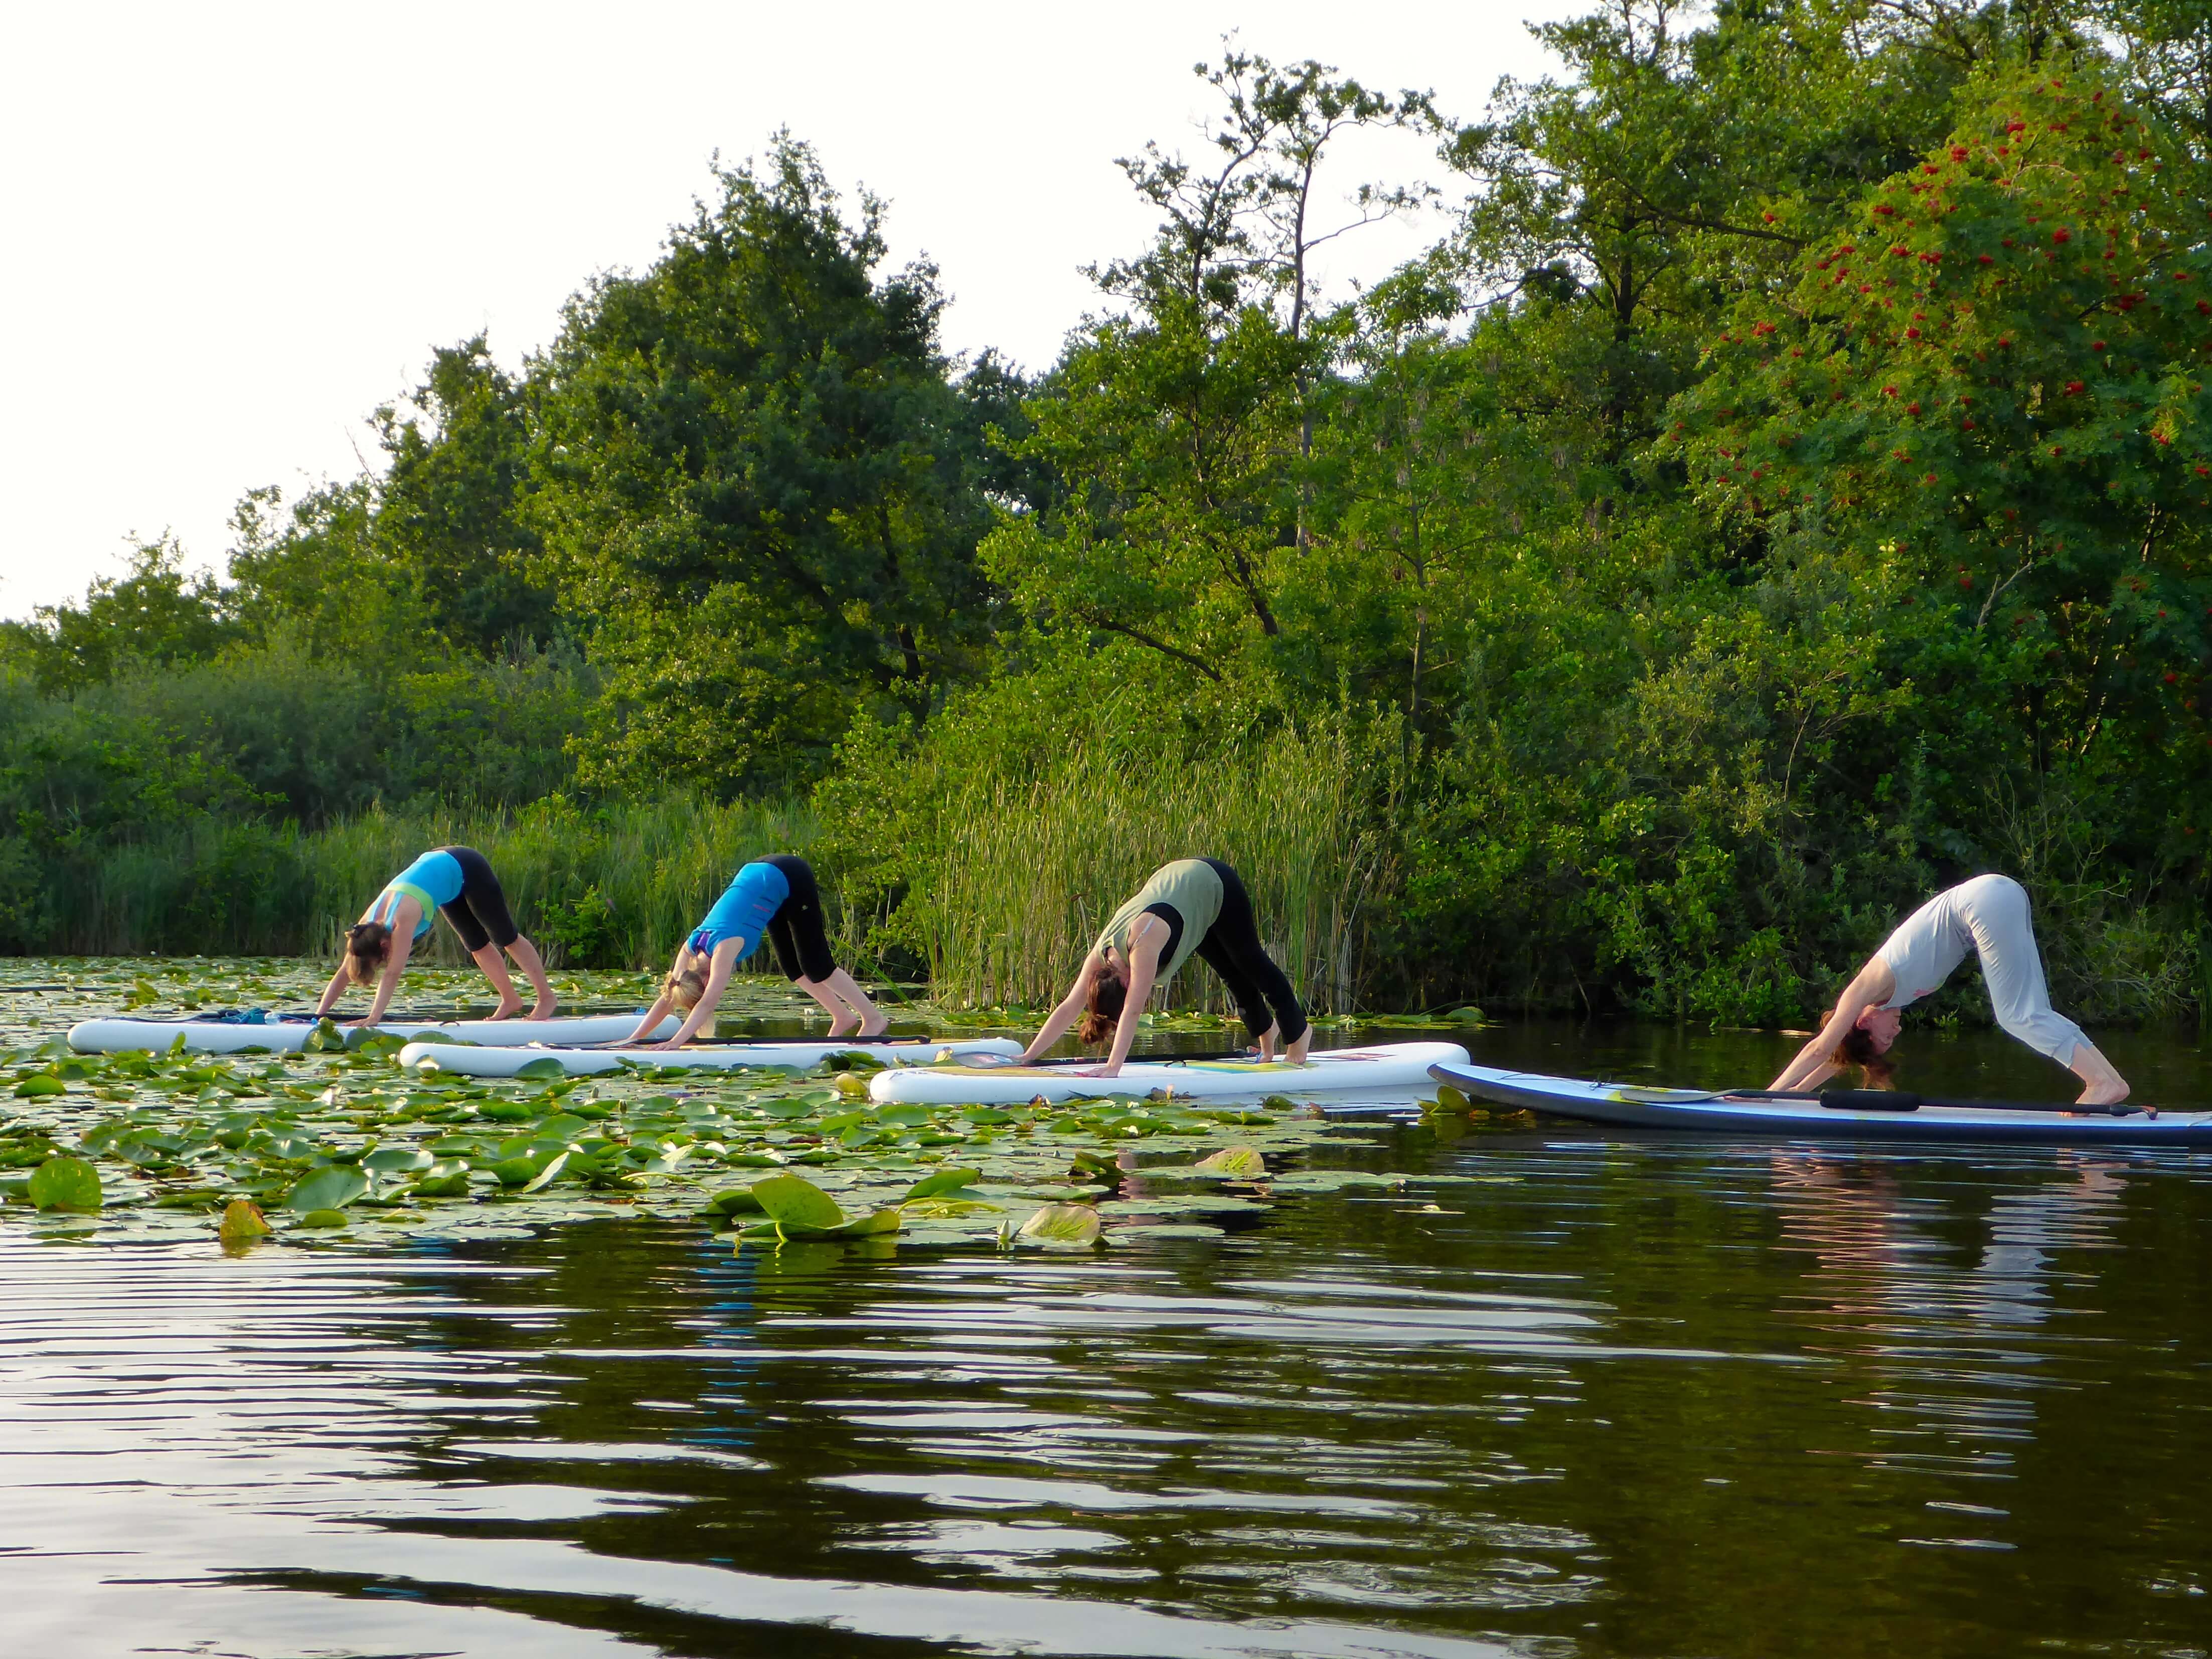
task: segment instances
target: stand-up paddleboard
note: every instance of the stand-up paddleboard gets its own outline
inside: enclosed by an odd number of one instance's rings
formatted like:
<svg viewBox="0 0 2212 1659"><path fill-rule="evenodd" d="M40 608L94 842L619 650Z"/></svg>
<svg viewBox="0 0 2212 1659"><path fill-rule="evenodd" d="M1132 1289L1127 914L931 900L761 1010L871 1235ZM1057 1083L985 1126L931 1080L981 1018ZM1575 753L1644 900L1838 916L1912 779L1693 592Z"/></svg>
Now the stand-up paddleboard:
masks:
<svg viewBox="0 0 2212 1659"><path fill-rule="evenodd" d="M495 1048L472 1048L429 1042L410 1042L398 1053L400 1066L482 1078L513 1077L533 1064L550 1060L567 1075L602 1074L630 1066L682 1069L810 1068L835 1055L867 1055L889 1066L932 1066L941 1058L995 1054L1019 1056L1023 1045L1001 1038L860 1042L850 1041L772 1041L732 1045L696 1045L674 1050L584 1048L548 1046Z"/></svg>
<svg viewBox="0 0 2212 1659"><path fill-rule="evenodd" d="M1300 1100L1389 1092L1431 1094L1431 1068L1440 1063L1465 1063L1468 1051L1455 1043L1408 1042L1313 1053L1303 1065L1240 1060L1132 1060L1114 1078L1080 1075L1102 1063L1095 1060L1022 1067L949 1066L880 1073L871 1080L870 1095L876 1103L1018 1105L1041 1097L1048 1101L1146 1097L1158 1090L1182 1098L1255 1099L1279 1094Z"/></svg>
<svg viewBox="0 0 2212 1659"><path fill-rule="evenodd" d="M84 1053L168 1050L181 1035L188 1052L234 1053L255 1048L286 1054L301 1050L319 1023L311 1016L275 1016L264 1020L172 1020L121 1018L87 1020L72 1026L66 1036L71 1049ZM463 1021L436 1023L386 1021L376 1029L382 1033L410 1038L434 1033L459 1042L498 1048L549 1042L571 1045L620 1040L629 1036L642 1016L642 1011L629 1014L544 1020ZM663 1021L660 1035L672 1035L680 1024L672 1014ZM339 1026L350 1036L352 1026Z"/></svg>
<svg viewBox="0 0 2212 1659"><path fill-rule="evenodd" d="M1826 1139L2086 1145L2212 1146L2212 1111L2070 1107L2067 1104L1952 1101L1898 1093L1875 1105L1865 1091L1834 1091L1814 1098L1764 1098L1761 1093L1668 1090L1444 1063L1432 1067L1432 1077L1492 1103L1609 1126L1724 1133L1737 1138Z"/></svg>

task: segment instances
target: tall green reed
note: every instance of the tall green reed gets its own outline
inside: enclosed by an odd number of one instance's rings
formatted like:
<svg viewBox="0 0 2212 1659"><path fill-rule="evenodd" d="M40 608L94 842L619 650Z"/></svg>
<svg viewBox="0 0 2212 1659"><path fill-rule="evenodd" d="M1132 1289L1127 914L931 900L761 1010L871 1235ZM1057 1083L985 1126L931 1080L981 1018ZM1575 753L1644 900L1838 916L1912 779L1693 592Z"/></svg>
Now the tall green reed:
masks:
<svg viewBox="0 0 2212 1659"><path fill-rule="evenodd" d="M769 852L803 851L816 835L812 813L800 803L719 803L674 794L657 800L584 806L559 795L514 810L433 803L368 811L313 833L277 825L204 821L58 873L54 950L73 953L327 954L386 883L422 850L463 843L483 851L499 876L519 925L556 960L599 966L650 966L665 961L742 863ZM440 961L465 960L449 930L437 928L423 947Z"/></svg>
<svg viewBox="0 0 2212 1659"><path fill-rule="evenodd" d="M951 1005L1037 1006L1060 995L1111 911L1160 864L1190 856L1219 857L1237 868L1249 887L1264 943L1316 1012L1348 1012L1359 1006L1370 968L1368 923L1396 876L1390 800L1376 800L1376 780L1388 773L1360 737L1337 728L1303 741L1279 739L1253 753L1195 768L1161 768L1141 760L1081 750L1033 780L995 778L956 785L944 800L940 848L904 903L898 929L927 958L933 996ZM1226 994L1209 973L1191 972L1170 988L1170 1006L1227 1009Z"/></svg>

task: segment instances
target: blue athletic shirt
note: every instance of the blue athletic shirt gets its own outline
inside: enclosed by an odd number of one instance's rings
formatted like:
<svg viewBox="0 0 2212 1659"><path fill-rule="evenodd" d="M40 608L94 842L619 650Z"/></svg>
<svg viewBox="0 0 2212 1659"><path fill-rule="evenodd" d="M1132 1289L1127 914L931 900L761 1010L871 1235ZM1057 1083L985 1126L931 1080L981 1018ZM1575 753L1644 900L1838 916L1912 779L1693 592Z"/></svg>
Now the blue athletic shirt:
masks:
<svg viewBox="0 0 2212 1659"><path fill-rule="evenodd" d="M694 951L709 955L721 940L737 936L746 941L741 960L758 948L767 925L790 895L790 884L783 872L770 863L755 862L744 866L687 941Z"/></svg>
<svg viewBox="0 0 2212 1659"><path fill-rule="evenodd" d="M372 920L389 926L401 896L414 896L422 913L413 936L418 939L431 930L438 908L458 899L465 884L462 868L450 853L441 850L425 853L387 884L370 913Z"/></svg>

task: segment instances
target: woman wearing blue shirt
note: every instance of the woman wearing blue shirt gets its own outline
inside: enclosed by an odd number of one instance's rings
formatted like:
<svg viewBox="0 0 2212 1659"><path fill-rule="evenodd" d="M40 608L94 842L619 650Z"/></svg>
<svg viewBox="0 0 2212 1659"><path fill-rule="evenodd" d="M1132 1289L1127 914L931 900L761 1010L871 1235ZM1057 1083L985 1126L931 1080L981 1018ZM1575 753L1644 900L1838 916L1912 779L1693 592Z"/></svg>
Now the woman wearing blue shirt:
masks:
<svg viewBox="0 0 2212 1659"><path fill-rule="evenodd" d="M483 854L471 848L453 845L424 854L391 881L347 935L344 957L317 1006L319 1018L334 1008L348 984L379 983L372 1005L361 1024L374 1026L385 1014L413 947L433 929L434 915L443 915L500 995L495 1019L510 1018L523 1006L501 953L511 955L536 989L537 1003L528 1018L536 1021L551 1018L556 1001L538 951L515 926L496 877Z"/></svg>
<svg viewBox="0 0 2212 1659"><path fill-rule="evenodd" d="M794 855L774 855L746 864L684 944L655 1002L623 1046L638 1045L672 1009L688 1011L680 1030L657 1047L675 1049L708 1024L738 964L757 949L764 936L772 939L783 972L831 1015L830 1037L878 1038L888 1029L887 1018L846 971L835 966L828 941L817 884L808 863Z"/></svg>

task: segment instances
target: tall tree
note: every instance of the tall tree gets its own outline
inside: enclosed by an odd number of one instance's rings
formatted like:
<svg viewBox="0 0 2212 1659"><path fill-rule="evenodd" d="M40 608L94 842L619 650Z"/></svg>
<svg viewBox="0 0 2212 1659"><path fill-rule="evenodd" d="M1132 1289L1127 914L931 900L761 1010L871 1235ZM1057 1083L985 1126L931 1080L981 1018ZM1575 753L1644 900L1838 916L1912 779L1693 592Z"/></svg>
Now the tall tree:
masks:
<svg viewBox="0 0 2212 1659"><path fill-rule="evenodd" d="M592 652L609 675L603 720L583 753L590 776L695 779L720 789L813 773L860 708L921 719L948 683L969 675L988 623L985 589L972 559L983 518L975 429L936 343L942 299L927 264L879 280L881 204L865 196L848 221L810 149L784 137L763 167L718 170L719 198L702 204L648 272L603 279L571 305L561 337L537 369L544 387L528 521L544 538L541 568L560 584L564 611L590 623Z"/></svg>

